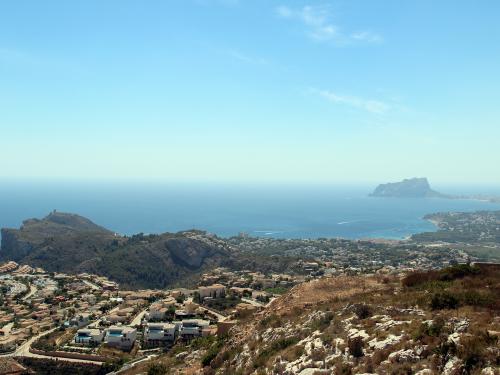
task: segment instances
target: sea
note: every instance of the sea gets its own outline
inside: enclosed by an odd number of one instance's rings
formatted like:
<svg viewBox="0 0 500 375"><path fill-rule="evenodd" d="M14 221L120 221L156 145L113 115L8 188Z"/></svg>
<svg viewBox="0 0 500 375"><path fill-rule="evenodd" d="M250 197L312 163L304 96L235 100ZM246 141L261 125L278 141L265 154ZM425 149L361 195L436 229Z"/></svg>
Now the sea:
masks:
<svg viewBox="0 0 500 375"><path fill-rule="evenodd" d="M423 219L426 214L449 211L500 210L500 205L476 200L374 198L368 196L375 186L317 185L294 184L270 185L146 182L129 181L117 182L81 181L22 181L0 180L0 227L17 228L27 218L42 218L54 210L79 214L106 228L120 234L176 232L191 229L199 229L225 237L246 233L251 236L282 238L338 238L358 239L369 238L402 239L413 234L437 229L433 224ZM460 191L460 187L454 187L454 191L441 190L446 193L456 193Z"/></svg>

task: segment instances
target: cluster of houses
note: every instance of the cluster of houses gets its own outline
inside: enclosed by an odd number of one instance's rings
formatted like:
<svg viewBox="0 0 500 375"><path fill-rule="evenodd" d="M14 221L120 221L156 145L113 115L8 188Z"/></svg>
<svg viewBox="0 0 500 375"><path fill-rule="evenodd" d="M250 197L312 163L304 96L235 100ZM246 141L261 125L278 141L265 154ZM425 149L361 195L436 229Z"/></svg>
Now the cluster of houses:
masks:
<svg viewBox="0 0 500 375"><path fill-rule="evenodd" d="M271 255L275 249L275 255L297 257L303 260L291 267L294 273L312 278L330 274L346 274L375 272L382 267L391 266L395 268L395 273L405 272L409 269L433 269L448 266L451 260L461 263L466 262L468 255L452 244L438 241L424 244L410 240L404 241L380 239L358 240L351 240L339 238L297 239L279 239L268 237L251 237L243 234L228 239L229 244L243 252L256 253L264 252ZM491 229L498 227L494 222L495 218L490 218L488 224ZM466 218L463 230L467 231L466 225L471 222ZM457 220L451 220L456 224ZM308 259L313 261L304 261Z"/></svg>
<svg viewBox="0 0 500 375"><path fill-rule="evenodd" d="M144 348L169 347L179 340L185 340L226 332L235 324L235 320L253 313L263 305L255 300L260 296L273 296L264 289L280 286L292 286L300 280L288 275L266 275L253 272L233 272L220 268L203 276L199 287L192 289L121 291L117 284L105 278L89 274L69 275L61 273L48 273L40 269L9 262L0 266L0 284L3 302L0 312L0 351L13 350L34 335L59 327L74 330L74 337L59 349L94 354L99 346L104 345L128 352L138 344ZM238 302L230 311L219 311L208 306L207 301L236 297Z"/></svg>
<svg viewBox="0 0 500 375"><path fill-rule="evenodd" d="M42 269L18 264L13 261L0 265L0 297L2 301L0 308L0 352L8 352L13 350L32 336L58 326L75 327L84 327L96 316L101 315L106 306L112 304L111 299L114 292L105 290L112 285L117 286L105 278L82 275L72 275L47 273ZM92 285L87 284L87 279L92 279Z"/></svg>
<svg viewBox="0 0 500 375"><path fill-rule="evenodd" d="M13 261L10 261L0 266L0 274L11 272L15 270L18 266L18 264L17 263Z"/></svg>
<svg viewBox="0 0 500 375"><path fill-rule="evenodd" d="M194 338L213 334L213 330L210 329L210 321L201 319L189 319L181 321L163 322L145 323L143 331L143 342L145 347L163 347L172 345L178 339L189 340ZM93 327L79 329L74 337L74 343L84 346L96 346L103 344L129 352L134 345L138 337L138 329L130 326L122 325L120 326L113 326L103 329Z"/></svg>
<svg viewBox="0 0 500 375"><path fill-rule="evenodd" d="M266 275L262 273L243 270L244 271L231 271L223 267L217 268L210 272L202 275L200 281L201 286L197 288L201 298L205 297L209 294L218 291L220 292L228 286L229 290L235 292L250 291L259 293L260 291L277 287L291 287L301 282L305 281L305 277L300 275L276 274Z"/></svg>

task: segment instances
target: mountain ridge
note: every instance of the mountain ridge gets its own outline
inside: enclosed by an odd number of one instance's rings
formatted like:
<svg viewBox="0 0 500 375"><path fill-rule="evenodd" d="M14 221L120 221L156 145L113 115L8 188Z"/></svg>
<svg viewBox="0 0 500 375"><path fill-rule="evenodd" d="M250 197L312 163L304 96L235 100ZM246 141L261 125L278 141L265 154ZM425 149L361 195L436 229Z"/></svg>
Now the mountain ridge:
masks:
<svg viewBox="0 0 500 375"><path fill-rule="evenodd" d="M128 288L161 288L182 283L187 286L204 270L220 266L229 266L237 269L247 267L280 271L290 261L286 259L279 262L270 262L269 259L244 254L230 247L227 242L205 232L196 230L173 233L152 234L146 235L141 233L131 236L122 236L106 229L81 216L67 213L53 212L42 219L26 219L19 229L5 228L1 230L2 238L0 252L0 260L10 260L37 267L41 267L50 272L80 273L85 272L106 276Z"/></svg>

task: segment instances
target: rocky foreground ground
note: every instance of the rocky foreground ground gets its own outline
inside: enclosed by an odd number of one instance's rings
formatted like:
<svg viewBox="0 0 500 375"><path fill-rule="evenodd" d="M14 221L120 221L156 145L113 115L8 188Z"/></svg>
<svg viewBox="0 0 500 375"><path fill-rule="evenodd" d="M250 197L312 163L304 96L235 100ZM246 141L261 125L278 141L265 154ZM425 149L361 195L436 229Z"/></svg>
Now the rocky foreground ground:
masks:
<svg viewBox="0 0 500 375"><path fill-rule="evenodd" d="M439 271L414 272L403 278L380 275L324 278L297 285L290 292L275 300L264 310L242 321L230 331L228 337L216 339L200 339L188 344L179 344L169 353L136 367L125 373L174 374L287 374L313 375L322 374L500 374L500 352L498 339L500 332L500 273L498 267L459 265Z"/></svg>

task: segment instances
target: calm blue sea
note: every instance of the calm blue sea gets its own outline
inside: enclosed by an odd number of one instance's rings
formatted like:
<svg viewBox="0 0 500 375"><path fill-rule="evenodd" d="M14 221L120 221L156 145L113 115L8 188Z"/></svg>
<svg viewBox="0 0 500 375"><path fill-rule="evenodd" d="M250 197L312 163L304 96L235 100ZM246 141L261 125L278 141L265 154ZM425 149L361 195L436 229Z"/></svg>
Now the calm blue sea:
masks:
<svg viewBox="0 0 500 375"><path fill-rule="evenodd" d="M386 238L399 239L418 232L436 230L432 224L421 219L425 214L442 211L464 211L500 209L500 205L477 201L434 199L394 199L372 198L366 196L374 187L292 186L198 185L194 184L140 183L55 182L0 181L0 227L18 227L25 218L44 217L53 209L80 214L107 228L123 234L172 232L194 228L205 230L223 236L229 236L244 232L254 236L269 236L281 238L307 238L330 237L359 238Z"/></svg>

